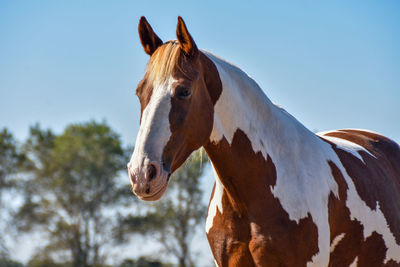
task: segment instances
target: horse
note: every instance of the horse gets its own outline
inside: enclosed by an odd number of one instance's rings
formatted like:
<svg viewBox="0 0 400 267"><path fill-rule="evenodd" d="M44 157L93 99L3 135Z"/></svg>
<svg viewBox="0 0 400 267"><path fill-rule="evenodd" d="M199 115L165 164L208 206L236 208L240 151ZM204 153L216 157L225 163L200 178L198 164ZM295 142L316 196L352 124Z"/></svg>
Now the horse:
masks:
<svg viewBox="0 0 400 267"><path fill-rule="evenodd" d="M215 182L208 208L206 223L206 234L217 266L400 266L400 148L397 143L375 132L358 129L343 129L314 134L281 107L273 104L254 80L238 67L209 52L198 49L182 18L178 17L176 33L177 40L164 42L157 36L145 17L141 17L138 28L140 40L144 50L150 57L143 79L139 82L136 92L141 106L140 127L128 169L133 192L142 200L151 201L160 199L166 190L171 174L182 165L192 152L203 147L208 155L215 173Z"/></svg>

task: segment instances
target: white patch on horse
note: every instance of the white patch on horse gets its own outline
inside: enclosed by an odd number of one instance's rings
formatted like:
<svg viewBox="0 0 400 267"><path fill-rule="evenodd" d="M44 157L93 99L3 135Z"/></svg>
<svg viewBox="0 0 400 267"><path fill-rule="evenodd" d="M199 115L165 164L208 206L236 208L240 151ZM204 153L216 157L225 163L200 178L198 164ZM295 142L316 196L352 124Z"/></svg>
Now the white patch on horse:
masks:
<svg viewBox="0 0 400 267"><path fill-rule="evenodd" d="M213 225L214 216L215 217L218 209L221 214L223 213L222 200L222 199L224 188L222 184L214 167L215 166L212 166L214 171L215 180L216 180L215 188L213 197L210 202L210 204L208 210L208 214L206 220L206 226L205 228L207 234L212 227Z"/></svg>
<svg viewBox="0 0 400 267"><path fill-rule="evenodd" d="M359 256L355 257L354 261L348 266L350 267L357 267L358 265L358 257Z"/></svg>
<svg viewBox="0 0 400 267"><path fill-rule="evenodd" d="M162 153L171 135L169 120L169 115L171 107L171 86L176 80L171 77L161 84L154 84L153 91L149 102L143 112L142 120L136 141L136 145L130 161L128 165L128 168L133 170L140 169L149 161L155 161L162 162Z"/></svg>
<svg viewBox="0 0 400 267"><path fill-rule="evenodd" d="M360 154L361 153L358 152L363 151L367 153L373 157L376 158L373 154L363 147L355 143L345 139L338 137L329 136L323 135L328 132L323 132L325 133L317 133L317 135L321 136L321 137L330 141L336 144L338 148L352 154L354 156L358 158L365 164L364 160Z"/></svg>
<svg viewBox="0 0 400 267"><path fill-rule="evenodd" d="M329 262L330 250L330 228L328 218L328 199L331 192L338 198L338 186L334 179L328 162L332 161L341 171L349 187L346 205L350 210L352 218L359 220L364 226L364 238L368 237L373 229L382 235L388 248L385 260L393 259L399 262L400 258L400 248L394 241L394 237L389 229L384 216L378 206L377 211L372 211L359 196L351 179L330 144L324 141L306 128L293 117L284 110L274 105L267 97L253 79L237 67L207 52L203 52L216 64L223 87L222 92L215 106L213 131L210 136L210 142L218 143L224 136L231 145L235 132L239 129L245 133L250 140L254 153L261 152L266 160L269 155L276 168L277 178L275 186L270 188L274 196L278 198L283 208L288 214L290 219L298 222L310 214L318 230L318 253L313 256L312 261L307 263L307 266L327 266ZM348 144L342 148L350 149ZM351 148L360 149L352 144ZM334 143L339 143L335 138Z"/></svg>
<svg viewBox="0 0 400 267"><path fill-rule="evenodd" d="M334 251L336 247L339 243L345 236L345 233L343 233L341 234L336 236L332 242L331 241L330 249L330 253L334 252Z"/></svg>

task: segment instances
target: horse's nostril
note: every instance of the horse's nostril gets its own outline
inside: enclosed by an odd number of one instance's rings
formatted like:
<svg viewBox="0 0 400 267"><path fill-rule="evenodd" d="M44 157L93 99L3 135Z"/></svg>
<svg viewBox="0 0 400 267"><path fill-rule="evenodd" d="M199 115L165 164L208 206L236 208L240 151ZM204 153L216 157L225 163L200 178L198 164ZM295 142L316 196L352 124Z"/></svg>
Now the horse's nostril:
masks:
<svg viewBox="0 0 400 267"><path fill-rule="evenodd" d="M157 173L157 169L155 165L154 164L150 164L148 168L148 177L149 181L151 181L156 177Z"/></svg>

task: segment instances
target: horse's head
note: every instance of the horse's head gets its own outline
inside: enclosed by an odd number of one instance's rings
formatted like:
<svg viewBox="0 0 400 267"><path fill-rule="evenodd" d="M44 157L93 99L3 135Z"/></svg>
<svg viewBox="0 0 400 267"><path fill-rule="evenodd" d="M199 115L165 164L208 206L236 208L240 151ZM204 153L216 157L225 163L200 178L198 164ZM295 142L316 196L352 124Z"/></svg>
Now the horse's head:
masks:
<svg viewBox="0 0 400 267"><path fill-rule="evenodd" d="M134 193L143 200L158 200L166 190L171 173L181 166L191 153L206 143L209 138L213 124L214 105L221 92L221 83L215 66L197 47L193 39L189 33L183 20L179 17L176 31L177 41L162 42L160 38L156 35L146 19L142 17L139 23L139 36L145 51L150 57L144 78L139 82L136 93L141 103L141 123L132 157L128 165L128 169Z"/></svg>

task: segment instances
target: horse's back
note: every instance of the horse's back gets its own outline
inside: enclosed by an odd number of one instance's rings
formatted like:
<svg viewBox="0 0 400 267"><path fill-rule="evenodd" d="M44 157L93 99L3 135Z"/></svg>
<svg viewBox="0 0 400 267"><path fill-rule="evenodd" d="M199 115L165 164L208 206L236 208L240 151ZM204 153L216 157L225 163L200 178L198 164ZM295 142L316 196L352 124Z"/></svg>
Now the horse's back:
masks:
<svg viewBox="0 0 400 267"><path fill-rule="evenodd" d="M331 143L343 166L354 183L357 192L360 197L371 210L375 212L382 212L386 220L388 226L395 239L396 243L400 245L400 146L392 140L375 132L355 129L346 129L317 134Z"/></svg>
<svg viewBox="0 0 400 267"><path fill-rule="evenodd" d="M358 163L363 163L361 168L366 169L372 172L378 172L377 174L384 176L391 180L396 185L395 187L400 193L400 145L394 141L378 133L370 131L358 129L342 129L344 130L327 131L329 132L318 133L319 136L326 138L343 151L350 152L354 157L354 152L358 153ZM340 159L344 164L351 159L350 155L347 156L341 155Z"/></svg>
<svg viewBox="0 0 400 267"><path fill-rule="evenodd" d="M329 140L340 148L342 148L343 144L341 140L357 145L361 148L358 152L362 157L363 159L367 158L377 161L378 164L384 164L387 170L391 170L394 178L400 181L400 145L394 141L378 133L370 131L358 129L342 129L344 130L327 131L329 132L318 133L319 136L324 137L331 137Z"/></svg>

